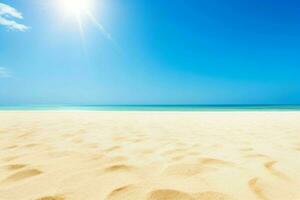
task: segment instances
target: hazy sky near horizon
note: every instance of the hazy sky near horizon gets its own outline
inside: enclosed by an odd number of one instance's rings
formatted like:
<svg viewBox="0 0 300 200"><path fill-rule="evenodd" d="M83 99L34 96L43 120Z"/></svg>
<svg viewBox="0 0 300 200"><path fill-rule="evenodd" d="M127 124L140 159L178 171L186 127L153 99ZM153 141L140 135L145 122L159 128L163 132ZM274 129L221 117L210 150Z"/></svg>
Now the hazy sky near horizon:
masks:
<svg viewBox="0 0 300 200"><path fill-rule="evenodd" d="M208 0L151 0L96 0L92 9L95 20L91 20L87 17L82 17L82 32L75 16L65 16L58 0L0 0L0 105L35 104L300 104L300 2L296 0Z"/></svg>

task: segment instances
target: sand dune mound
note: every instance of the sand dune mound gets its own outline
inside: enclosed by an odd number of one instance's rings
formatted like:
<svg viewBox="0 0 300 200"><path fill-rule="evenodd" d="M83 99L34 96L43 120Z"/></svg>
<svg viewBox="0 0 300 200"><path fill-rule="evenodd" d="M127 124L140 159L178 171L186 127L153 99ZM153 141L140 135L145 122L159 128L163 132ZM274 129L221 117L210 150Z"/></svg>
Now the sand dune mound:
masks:
<svg viewBox="0 0 300 200"><path fill-rule="evenodd" d="M134 167L129 165L123 164L115 164L117 165L112 165L104 169L105 172L128 172L134 169Z"/></svg>
<svg viewBox="0 0 300 200"><path fill-rule="evenodd" d="M9 170L18 170L23 168L27 166L23 164L12 164L5 167Z"/></svg>
<svg viewBox="0 0 300 200"><path fill-rule="evenodd" d="M42 197L38 199L35 200L66 200L64 196L58 195L56 196L50 196Z"/></svg>
<svg viewBox="0 0 300 200"><path fill-rule="evenodd" d="M18 181L36 176L42 174L42 171L35 169L28 169L26 170L20 171L8 177L3 181L6 182L11 182Z"/></svg>
<svg viewBox="0 0 300 200"><path fill-rule="evenodd" d="M192 196L187 193L181 192L182 191L172 190L157 190L153 191L148 195L147 200L195 200Z"/></svg>
<svg viewBox="0 0 300 200"><path fill-rule="evenodd" d="M134 185L128 185L121 187L114 190L107 196L106 200L139 200L139 199L143 200L144 198L144 193L142 189Z"/></svg>
<svg viewBox="0 0 300 200"><path fill-rule="evenodd" d="M278 163L277 161L268 161L270 162L266 162L264 165L264 166L269 172L275 176L277 176L279 178L286 179L284 180L289 180L289 179L285 174L278 170L274 168L274 165Z"/></svg>
<svg viewBox="0 0 300 200"><path fill-rule="evenodd" d="M228 166L232 167L236 165L235 164L231 162L218 159L212 158L204 158L200 160L201 163L205 165L209 165L222 166Z"/></svg>
<svg viewBox="0 0 300 200"><path fill-rule="evenodd" d="M258 199L263 200L268 200L270 199L266 197L261 186L259 185L259 181L260 179L256 177L251 179L248 182L248 184L253 193L255 194Z"/></svg>
<svg viewBox="0 0 300 200"><path fill-rule="evenodd" d="M175 190L155 190L149 194L147 200L234 200L233 198L228 195L221 193L209 191L210 192L206 192L195 194L191 194Z"/></svg>

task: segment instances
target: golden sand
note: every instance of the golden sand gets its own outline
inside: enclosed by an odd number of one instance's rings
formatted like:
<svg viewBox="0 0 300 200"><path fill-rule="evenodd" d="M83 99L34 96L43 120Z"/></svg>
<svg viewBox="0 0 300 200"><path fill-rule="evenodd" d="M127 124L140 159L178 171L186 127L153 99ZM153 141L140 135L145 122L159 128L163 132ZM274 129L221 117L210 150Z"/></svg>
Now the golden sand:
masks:
<svg viewBox="0 0 300 200"><path fill-rule="evenodd" d="M2 111L0 115L0 200L300 200L300 112L94 112L80 111L60 112L42 111L32 112Z"/></svg>

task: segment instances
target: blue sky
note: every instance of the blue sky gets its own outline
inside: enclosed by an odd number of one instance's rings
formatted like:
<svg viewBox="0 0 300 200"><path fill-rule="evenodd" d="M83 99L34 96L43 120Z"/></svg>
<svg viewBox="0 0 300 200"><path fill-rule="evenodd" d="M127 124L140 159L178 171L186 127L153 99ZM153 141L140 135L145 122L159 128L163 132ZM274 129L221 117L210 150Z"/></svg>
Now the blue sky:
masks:
<svg viewBox="0 0 300 200"><path fill-rule="evenodd" d="M2 15L0 3L0 105L39 104L300 104L300 2L296 0L226 0L174 0L170 1L152 0L98 0L92 10L99 24L104 27L104 31L87 18L83 19L83 38L76 20L70 16L66 17L55 0L0 0L2 4ZM16 12L4 13L3 5L10 6Z"/></svg>

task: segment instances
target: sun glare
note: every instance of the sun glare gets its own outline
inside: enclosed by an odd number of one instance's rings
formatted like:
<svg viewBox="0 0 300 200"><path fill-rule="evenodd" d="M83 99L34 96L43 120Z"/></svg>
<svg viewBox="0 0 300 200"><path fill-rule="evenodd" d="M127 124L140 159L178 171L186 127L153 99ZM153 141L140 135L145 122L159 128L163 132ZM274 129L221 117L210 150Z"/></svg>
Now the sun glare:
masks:
<svg viewBox="0 0 300 200"><path fill-rule="evenodd" d="M87 14L90 13L93 7L93 3L92 0L61 0L61 6L64 13L65 14L68 16L73 17L81 17L85 15L89 15Z"/></svg>
<svg viewBox="0 0 300 200"><path fill-rule="evenodd" d="M57 4L56 5L59 9L63 16L64 16L69 19L74 20L77 24L83 41L84 43L85 38L84 29L84 25L85 21L90 22L96 26L106 37L108 39L112 41L113 41L111 36L105 29L99 21L98 21L94 12L99 9L94 8L96 7L96 0L56 0Z"/></svg>

